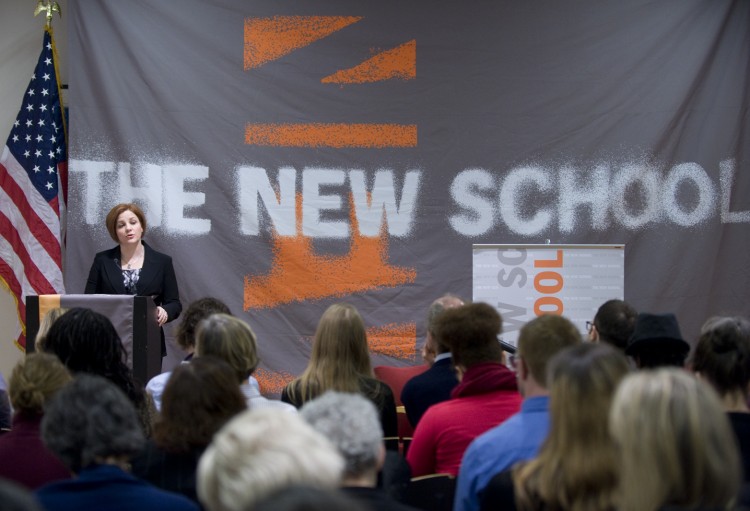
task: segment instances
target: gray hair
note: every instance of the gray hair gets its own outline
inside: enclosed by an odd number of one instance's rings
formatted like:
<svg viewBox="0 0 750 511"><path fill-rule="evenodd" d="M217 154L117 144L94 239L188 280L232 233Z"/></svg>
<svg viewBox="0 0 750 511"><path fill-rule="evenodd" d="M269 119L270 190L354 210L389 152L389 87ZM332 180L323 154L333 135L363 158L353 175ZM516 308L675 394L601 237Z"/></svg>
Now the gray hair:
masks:
<svg viewBox="0 0 750 511"><path fill-rule="evenodd" d="M144 438L136 411L127 396L113 383L100 376L80 374L72 382L58 391L47 405L41 426L42 439L49 449L72 471L76 473L99 460L110 456L129 456L139 451L142 447Z"/></svg>
<svg viewBox="0 0 750 511"><path fill-rule="evenodd" d="M200 501L208 511L240 511L252 508L255 503L275 491L293 484L298 484L335 489L340 484L344 461L333 445L299 416L277 408L261 408L244 412L234 418L219 431L200 459L197 471L197 490Z"/></svg>
<svg viewBox="0 0 750 511"><path fill-rule="evenodd" d="M378 459L383 443L383 432L377 410L371 401L357 394L330 391L307 403L299 411L304 419L333 443L345 459L345 475L357 477L363 475L372 470L377 470Z"/></svg>

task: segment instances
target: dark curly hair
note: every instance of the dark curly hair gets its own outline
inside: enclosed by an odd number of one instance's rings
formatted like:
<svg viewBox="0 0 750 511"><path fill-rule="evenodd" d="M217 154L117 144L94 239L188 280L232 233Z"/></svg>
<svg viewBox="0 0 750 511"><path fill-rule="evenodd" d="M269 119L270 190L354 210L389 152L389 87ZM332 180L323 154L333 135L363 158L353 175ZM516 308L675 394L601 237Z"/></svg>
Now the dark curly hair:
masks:
<svg viewBox="0 0 750 511"><path fill-rule="evenodd" d="M111 381L123 391L137 407L145 400L144 390L134 380L131 371L126 364L126 354L118 334L111 322L106 316L86 308L72 308L55 321L50 328L43 344L44 351L56 355L72 373L87 373L101 376Z"/></svg>

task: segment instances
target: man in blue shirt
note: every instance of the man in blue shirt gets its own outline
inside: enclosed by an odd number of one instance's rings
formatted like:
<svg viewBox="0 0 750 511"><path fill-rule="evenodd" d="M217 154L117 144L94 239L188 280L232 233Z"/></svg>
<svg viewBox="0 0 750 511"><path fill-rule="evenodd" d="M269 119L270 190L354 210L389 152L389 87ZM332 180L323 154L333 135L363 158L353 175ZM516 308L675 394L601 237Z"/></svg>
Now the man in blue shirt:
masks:
<svg viewBox="0 0 750 511"><path fill-rule="evenodd" d="M581 335L570 321L559 316L543 315L529 322L521 329L518 341L518 350L512 361L517 373L519 390L524 398L521 411L503 423L478 437L472 442L463 457L457 483L453 511L478 511L480 507L480 495L493 476L509 468L517 462L535 457L549 430L548 393L546 378L547 363L561 350L581 342Z"/></svg>

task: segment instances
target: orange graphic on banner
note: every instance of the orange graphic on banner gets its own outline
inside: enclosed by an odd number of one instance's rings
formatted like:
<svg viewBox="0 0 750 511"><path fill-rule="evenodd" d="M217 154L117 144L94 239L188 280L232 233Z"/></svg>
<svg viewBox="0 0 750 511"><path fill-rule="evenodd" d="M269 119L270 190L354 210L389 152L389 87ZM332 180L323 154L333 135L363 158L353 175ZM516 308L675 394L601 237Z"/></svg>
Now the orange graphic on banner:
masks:
<svg viewBox="0 0 750 511"><path fill-rule="evenodd" d="M371 352L400 359L411 360L416 360L415 348L416 344L416 323L407 323L397 324L393 323L378 327L374 327L367 330L368 345Z"/></svg>
<svg viewBox="0 0 750 511"><path fill-rule="evenodd" d="M387 287L395 287L416 281L416 269L393 266L388 263L388 239L385 226L378 237L366 237L360 234L351 196L350 201L350 219L352 231L349 252L344 256L322 255L315 253L312 238L302 235L302 197L298 194L296 202L297 235L293 236L280 236L275 231L272 235L273 264L268 275L262 276L245 277L244 290L244 309L270 308L281 304L344 295Z"/></svg>
<svg viewBox="0 0 750 511"><path fill-rule="evenodd" d="M348 147L371 148L398 147L417 147L417 125L377 124L311 123L313 124L246 124L245 143L251 145L287 147L330 147L341 148Z"/></svg>
<svg viewBox="0 0 750 511"><path fill-rule="evenodd" d="M362 17L348 16L276 16L269 18L246 18L244 29L244 66L245 70L258 67L308 45L360 20Z"/></svg>
<svg viewBox="0 0 750 511"><path fill-rule="evenodd" d="M376 82L395 78L409 80L416 78L416 40L412 40L393 49L379 53L369 59L354 67L339 71L322 79L322 83L354 84Z"/></svg>
<svg viewBox="0 0 750 511"><path fill-rule="evenodd" d="M276 394L280 394L284 387L296 377L286 371L278 372L260 368L255 371L253 375L258 382L260 390L262 395Z"/></svg>

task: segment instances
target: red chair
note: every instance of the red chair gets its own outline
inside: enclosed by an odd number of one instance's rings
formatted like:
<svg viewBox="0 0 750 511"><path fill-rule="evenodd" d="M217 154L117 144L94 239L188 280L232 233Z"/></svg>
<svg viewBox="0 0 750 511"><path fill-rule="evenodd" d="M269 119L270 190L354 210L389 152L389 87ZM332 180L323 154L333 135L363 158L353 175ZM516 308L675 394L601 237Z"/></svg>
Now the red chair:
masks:
<svg viewBox="0 0 750 511"><path fill-rule="evenodd" d="M413 436L414 430L408 420L400 397L402 389L408 380L417 375L422 373L427 370L430 366L424 365L399 367L389 366L376 366L373 370L376 378L385 383L390 387L393 392L397 407L398 425L398 435L400 439Z"/></svg>

